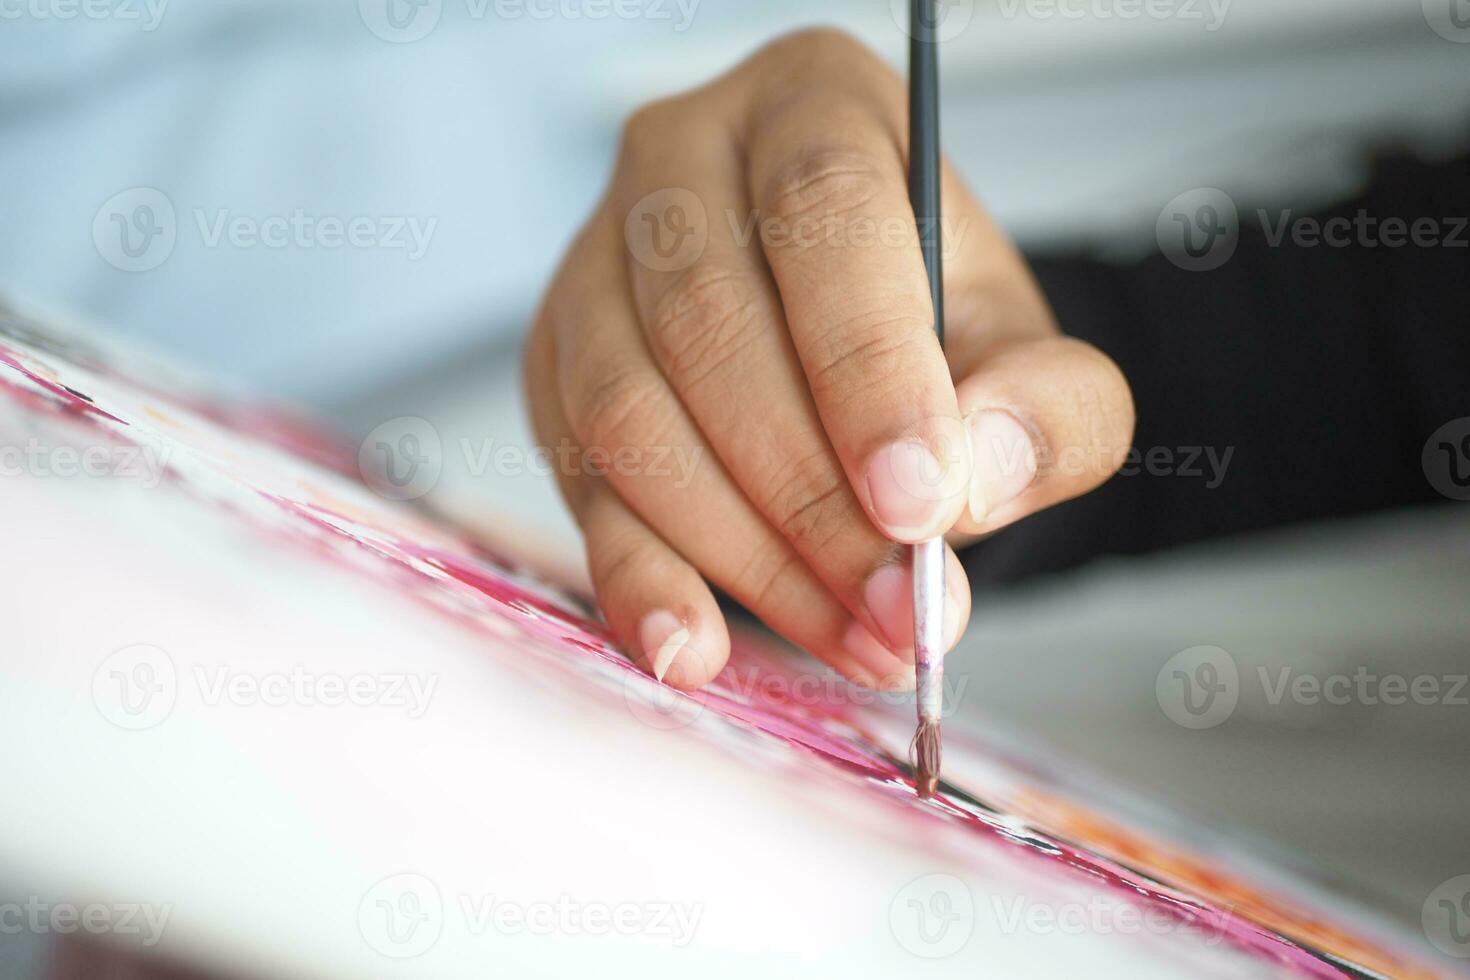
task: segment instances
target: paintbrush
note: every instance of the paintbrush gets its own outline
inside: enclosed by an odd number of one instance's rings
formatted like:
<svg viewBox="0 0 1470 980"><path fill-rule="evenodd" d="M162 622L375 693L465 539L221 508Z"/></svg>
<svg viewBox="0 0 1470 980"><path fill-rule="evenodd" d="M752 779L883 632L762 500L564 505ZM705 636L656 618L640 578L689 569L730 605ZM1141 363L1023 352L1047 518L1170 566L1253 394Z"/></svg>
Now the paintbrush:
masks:
<svg viewBox="0 0 1470 980"><path fill-rule="evenodd" d="M910 0L909 119L909 190L932 299L936 335L943 344L943 320L940 209L940 162L938 116L938 0ZM943 620L945 589L945 546L942 536L912 546L913 619L918 723L913 745L916 790L921 798L931 797L937 789L941 760L942 675L944 651Z"/></svg>

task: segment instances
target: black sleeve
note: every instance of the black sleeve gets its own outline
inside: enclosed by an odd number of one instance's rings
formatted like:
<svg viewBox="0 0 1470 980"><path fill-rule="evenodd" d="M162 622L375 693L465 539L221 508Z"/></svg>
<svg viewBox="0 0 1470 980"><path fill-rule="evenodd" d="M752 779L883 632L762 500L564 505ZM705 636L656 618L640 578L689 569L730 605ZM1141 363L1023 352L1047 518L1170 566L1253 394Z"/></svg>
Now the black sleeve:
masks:
<svg viewBox="0 0 1470 980"><path fill-rule="evenodd" d="M964 557L976 585L1056 571L1108 554L1130 554L1286 524L1446 500L1420 458L1432 433L1453 420L1470 416L1470 156L1438 164L1388 157L1358 199L1310 217L1321 223L1336 216L1356 222L1350 245L1302 244L1289 233L1273 242L1266 232L1280 228L1281 209L1268 209L1265 228L1242 201L1237 251L1220 268L1186 272L1160 253L1126 267L1083 258L1035 257L1032 264L1065 332L1093 343L1116 360L1133 386L1138 418L1134 447L1124 472L1093 493L1027 519L970 549ZM1432 219L1438 244L1384 244L1382 221ZM1454 463L1470 474L1469 440Z"/></svg>

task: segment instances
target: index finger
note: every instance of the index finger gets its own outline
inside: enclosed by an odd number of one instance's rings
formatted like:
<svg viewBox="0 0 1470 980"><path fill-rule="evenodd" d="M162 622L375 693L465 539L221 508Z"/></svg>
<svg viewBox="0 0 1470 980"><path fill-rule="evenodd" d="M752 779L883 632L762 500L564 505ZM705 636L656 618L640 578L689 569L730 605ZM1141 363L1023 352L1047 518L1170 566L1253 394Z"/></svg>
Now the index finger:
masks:
<svg viewBox="0 0 1470 980"><path fill-rule="evenodd" d="M902 87L891 71L857 43L826 32L796 41L810 48L801 59L784 59L786 77L771 79L754 101L748 143L750 192L760 214L761 240L786 313L791 335L825 430L858 497L879 529L894 541L917 542L943 533L961 516L967 502L972 457L948 366L934 331L934 318L901 153Z"/></svg>

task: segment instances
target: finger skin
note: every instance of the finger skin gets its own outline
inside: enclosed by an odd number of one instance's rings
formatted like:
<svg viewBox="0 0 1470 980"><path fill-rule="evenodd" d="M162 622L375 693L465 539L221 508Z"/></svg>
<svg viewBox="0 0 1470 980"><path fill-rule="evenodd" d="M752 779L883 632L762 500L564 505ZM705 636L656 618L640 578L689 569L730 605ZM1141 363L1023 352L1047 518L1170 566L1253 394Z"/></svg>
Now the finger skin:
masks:
<svg viewBox="0 0 1470 980"><path fill-rule="evenodd" d="M935 536L953 524L967 504L970 456L948 367L934 331L934 315L907 190L904 158L895 135L894 109L902 83L864 49L840 35L808 35L799 58L784 61L780 75L757 95L747 146L749 191L762 217L784 234L763 240L764 251L780 293L792 338L825 429L857 496L880 531L896 541L915 542Z"/></svg>
<svg viewBox="0 0 1470 980"><path fill-rule="evenodd" d="M690 564L769 624L773 629L859 683L872 684L893 674L912 673L897 657L870 644L853 644L852 615L831 595L785 540L771 528L735 485L654 364L639 332L617 243L622 228L614 216L601 212L563 266L576 276L553 289L543 311L556 348L553 387L559 394L562 412L577 445L615 451L627 447L647 451L672 449L676 455L695 462L688 470L609 471L605 479L629 509Z"/></svg>
<svg viewBox="0 0 1470 980"><path fill-rule="evenodd" d="M572 473L559 468L557 479L586 541L589 571L597 597L611 627L637 662L671 686L694 690L711 681L727 662L730 646L726 623L711 592L699 573L624 505L601 478L581 470ZM549 330L539 326L528 339L524 365L527 392L545 392L555 384L555 356ZM530 407L536 429L550 445L572 437L556 398L532 398Z"/></svg>
<svg viewBox="0 0 1470 980"><path fill-rule="evenodd" d="M823 429L790 338L780 299L747 216L751 214L738 148L696 98L663 103L642 111L627 129L614 200L636 211L677 181L699 200L708 225L706 246L684 266L671 269L646 260L645 250L628 247L627 271L643 336L666 379L733 479L774 530L784 537L835 597L874 634L905 658L911 657L912 627L896 630L891 616L875 616L873 609L891 609L885 590L895 586L876 572L901 558L900 547L879 533L866 516ZM641 218L660 216L630 213L627 221L641 230ZM760 402L759 424L752 424L752 395ZM736 237L742 227L750 237Z"/></svg>
<svg viewBox="0 0 1470 980"><path fill-rule="evenodd" d="M1094 489L1119 470L1132 443L1135 413L1128 384L1116 365L1093 346L1062 335L1010 342L991 349L957 388L974 444L976 486L973 491L978 501L955 528L962 534L987 534L1031 514Z"/></svg>
<svg viewBox="0 0 1470 980"><path fill-rule="evenodd" d="M950 530L983 534L1095 486L1120 464L1131 438L1133 410L1126 383L1107 357L1060 335L1044 297L1015 249L947 165L944 180L946 348L938 346L906 185L905 88L888 67L848 37L813 30L779 40L706 88L641 112L631 122L610 196L557 275L537 324L539 364L526 364L539 437L606 449L663 445L708 453L687 486L621 473L561 480L588 540L589 559L610 624L639 660L654 665L672 626L720 615L701 576L721 586L784 635L863 684L896 671L907 635L902 543ZM630 260L622 228L639 197L665 187L690 189L707 204L709 245L690 269L652 269ZM760 220L748 245L737 245L725 211L754 209ZM968 619L969 597L962 570L950 572L954 603Z"/></svg>

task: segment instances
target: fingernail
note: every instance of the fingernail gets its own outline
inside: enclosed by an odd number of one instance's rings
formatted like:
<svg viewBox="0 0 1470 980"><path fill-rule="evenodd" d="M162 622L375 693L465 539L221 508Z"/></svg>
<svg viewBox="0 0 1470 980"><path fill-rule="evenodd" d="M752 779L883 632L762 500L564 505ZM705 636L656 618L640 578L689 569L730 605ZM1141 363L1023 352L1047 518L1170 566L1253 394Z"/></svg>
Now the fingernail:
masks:
<svg viewBox="0 0 1470 980"><path fill-rule="evenodd" d="M844 646L867 670L870 676L864 679L865 686L878 689L885 685L892 689L906 689L914 685L914 671L910 664L894 670L894 653L859 621L853 620L848 626L844 636Z"/></svg>
<svg viewBox="0 0 1470 980"><path fill-rule="evenodd" d="M912 578L908 568L898 565L888 565L881 568L868 579L864 591L864 600L869 612L887 639L887 650L907 662L912 662L914 655ZM951 573L946 575L946 589L943 612L943 633L946 652L957 643L961 629L961 601L957 593L961 588L962 579Z"/></svg>
<svg viewBox="0 0 1470 980"><path fill-rule="evenodd" d="M953 648L959 639L961 624L961 606L954 596L952 589L947 589L944 602L943 623L944 648L946 654Z"/></svg>
<svg viewBox="0 0 1470 980"><path fill-rule="evenodd" d="M969 497L969 511L972 522L981 523L1024 491L1034 480L1037 470L1036 452L1029 433L1010 413L998 409L973 412L966 421L969 430L973 459L973 466Z"/></svg>
<svg viewBox="0 0 1470 980"><path fill-rule="evenodd" d="M867 484L874 513L886 534L898 540L915 542L936 536L943 529L942 525L950 510L948 505L953 493L950 467L942 463L924 443L916 439L906 439L889 445L878 451L868 463Z"/></svg>
<svg viewBox="0 0 1470 980"><path fill-rule="evenodd" d="M670 612L659 610L646 615L639 626L639 637L645 656L656 679L662 682L670 667L678 656L686 650L691 635L689 628Z"/></svg>
<svg viewBox="0 0 1470 980"><path fill-rule="evenodd" d="M895 672L890 673L879 681L876 689L888 693L903 693L915 691L917 684L916 668L910 664Z"/></svg>
<svg viewBox="0 0 1470 980"><path fill-rule="evenodd" d="M911 575L908 569L901 565L885 565L871 575L864 586L864 602L871 616L887 640L889 649L912 660L913 654L913 617Z"/></svg>

